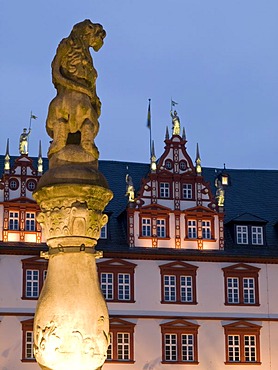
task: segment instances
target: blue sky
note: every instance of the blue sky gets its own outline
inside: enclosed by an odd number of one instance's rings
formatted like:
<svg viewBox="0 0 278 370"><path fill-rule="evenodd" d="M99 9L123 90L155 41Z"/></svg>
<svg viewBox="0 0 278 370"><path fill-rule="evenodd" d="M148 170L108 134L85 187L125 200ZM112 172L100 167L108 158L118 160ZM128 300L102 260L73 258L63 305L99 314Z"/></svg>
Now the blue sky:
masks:
<svg viewBox="0 0 278 370"><path fill-rule="evenodd" d="M188 153L195 159L195 144L199 143L203 166L222 167L225 161L227 168L268 168L277 169L278 105L278 21L278 2L273 0L265 2L256 0L139 0L66 0L2 1L0 13L0 42L1 52L0 75L1 80L0 107L1 132L0 139L0 152L5 153L6 138L10 138L10 154L18 154L18 140L23 127L28 127L31 109L38 118L33 124L33 129L30 139L30 155L37 155L38 141L42 140L44 156L47 152L49 140L44 128L49 103L56 93L51 81L51 62L60 39L68 36L74 24L86 18L102 24L107 32L104 47L97 53L92 52L98 73L97 90L103 106L100 120L101 130L96 140L102 159L124 160L139 162L149 162L149 133L146 125L148 98L152 98L152 125L157 157L163 152L165 127L171 126L170 109L171 96L178 104L177 109L182 125L186 128Z"/></svg>

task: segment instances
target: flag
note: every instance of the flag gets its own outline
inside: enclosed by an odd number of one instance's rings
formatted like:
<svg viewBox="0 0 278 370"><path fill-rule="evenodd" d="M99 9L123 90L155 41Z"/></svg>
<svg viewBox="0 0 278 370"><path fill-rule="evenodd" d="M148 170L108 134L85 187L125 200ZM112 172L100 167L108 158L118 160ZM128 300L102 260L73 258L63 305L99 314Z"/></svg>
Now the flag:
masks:
<svg viewBox="0 0 278 370"><path fill-rule="evenodd" d="M178 104L178 103L172 100L171 99L171 104L173 107Z"/></svg>
<svg viewBox="0 0 278 370"><path fill-rule="evenodd" d="M31 113L31 119L36 119L39 118Z"/></svg>
<svg viewBox="0 0 278 370"><path fill-rule="evenodd" d="M151 99L149 99L148 111L147 120L147 128L151 129L151 112L150 105Z"/></svg>

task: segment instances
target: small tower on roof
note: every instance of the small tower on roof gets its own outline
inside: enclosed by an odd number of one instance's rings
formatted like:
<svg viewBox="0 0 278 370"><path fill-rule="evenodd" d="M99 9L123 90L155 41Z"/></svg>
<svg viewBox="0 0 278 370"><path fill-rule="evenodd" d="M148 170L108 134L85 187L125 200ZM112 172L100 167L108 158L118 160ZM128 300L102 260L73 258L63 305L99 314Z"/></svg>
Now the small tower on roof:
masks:
<svg viewBox="0 0 278 370"><path fill-rule="evenodd" d="M38 174L41 175L42 175L43 171L43 160L42 155L41 140L39 142L39 148L38 163Z"/></svg>
<svg viewBox="0 0 278 370"><path fill-rule="evenodd" d="M157 167L156 163L156 159L154 145L154 140L152 140L151 153L151 171L154 172L156 171Z"/></svg>
<svg viewBox="0 0 278 370"><path fill-rule="evenodd" d="M197 175L201 175L202 173L201 160L199 150L199 146L197 142L196 155L196 159L195 161L196 165L195 169L196 168Z"/></svg>

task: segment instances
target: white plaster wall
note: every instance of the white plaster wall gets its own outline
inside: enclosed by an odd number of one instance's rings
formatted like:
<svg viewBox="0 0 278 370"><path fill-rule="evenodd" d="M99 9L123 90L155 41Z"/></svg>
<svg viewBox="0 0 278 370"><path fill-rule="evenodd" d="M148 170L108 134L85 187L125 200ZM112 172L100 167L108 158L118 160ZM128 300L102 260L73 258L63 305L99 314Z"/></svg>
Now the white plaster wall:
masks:
<svg viewBox="0 0 278 370"><path fill-rule="evenodd" d="M22 300L22 285L23 273L21 259L29 257L27 256L5 255L1 255L0 258L0 312L34 312L37 300Z"/></svg>

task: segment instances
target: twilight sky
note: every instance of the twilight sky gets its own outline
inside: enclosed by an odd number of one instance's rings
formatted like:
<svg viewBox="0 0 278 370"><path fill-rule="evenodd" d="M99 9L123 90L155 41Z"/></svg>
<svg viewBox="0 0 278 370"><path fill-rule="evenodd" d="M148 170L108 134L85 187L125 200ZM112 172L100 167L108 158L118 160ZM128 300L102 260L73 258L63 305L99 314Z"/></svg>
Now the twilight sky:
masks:
<svg viewBox="0 0 278 370"><path fill-rule="evenodd" d="M166 126L171 126L170 107L170 98L179 103L176 107L182 126L186 128L188 153L195 159L195 148L198 141L203 166L222 167L225 161L227 168L258 168L277 169L278 147L278 4L277 0L98 0L5 0L0 0L0 78L1 82L0 99L0 120L1 124L0 153L5 154L6 138L10 138L10 154L17 155L19 136L24 127L28 127L31 109L38 119L32 123L33 129L30 139L29 152L32 156L38 155L38 140L42 138L43 154L47 152L49 139L44 128L49 103L56 93L51 81L51 63L60 40L68 36L74 24L88 18L103 25L107 33L104 46L98 53L92 52L95 67L98 71L97 92L102 102L101 129L96 141L102 159L142 162L149 162L149 132L146 126L148 98L152 98L152 128L157 158L162 154Z"/></svg>

